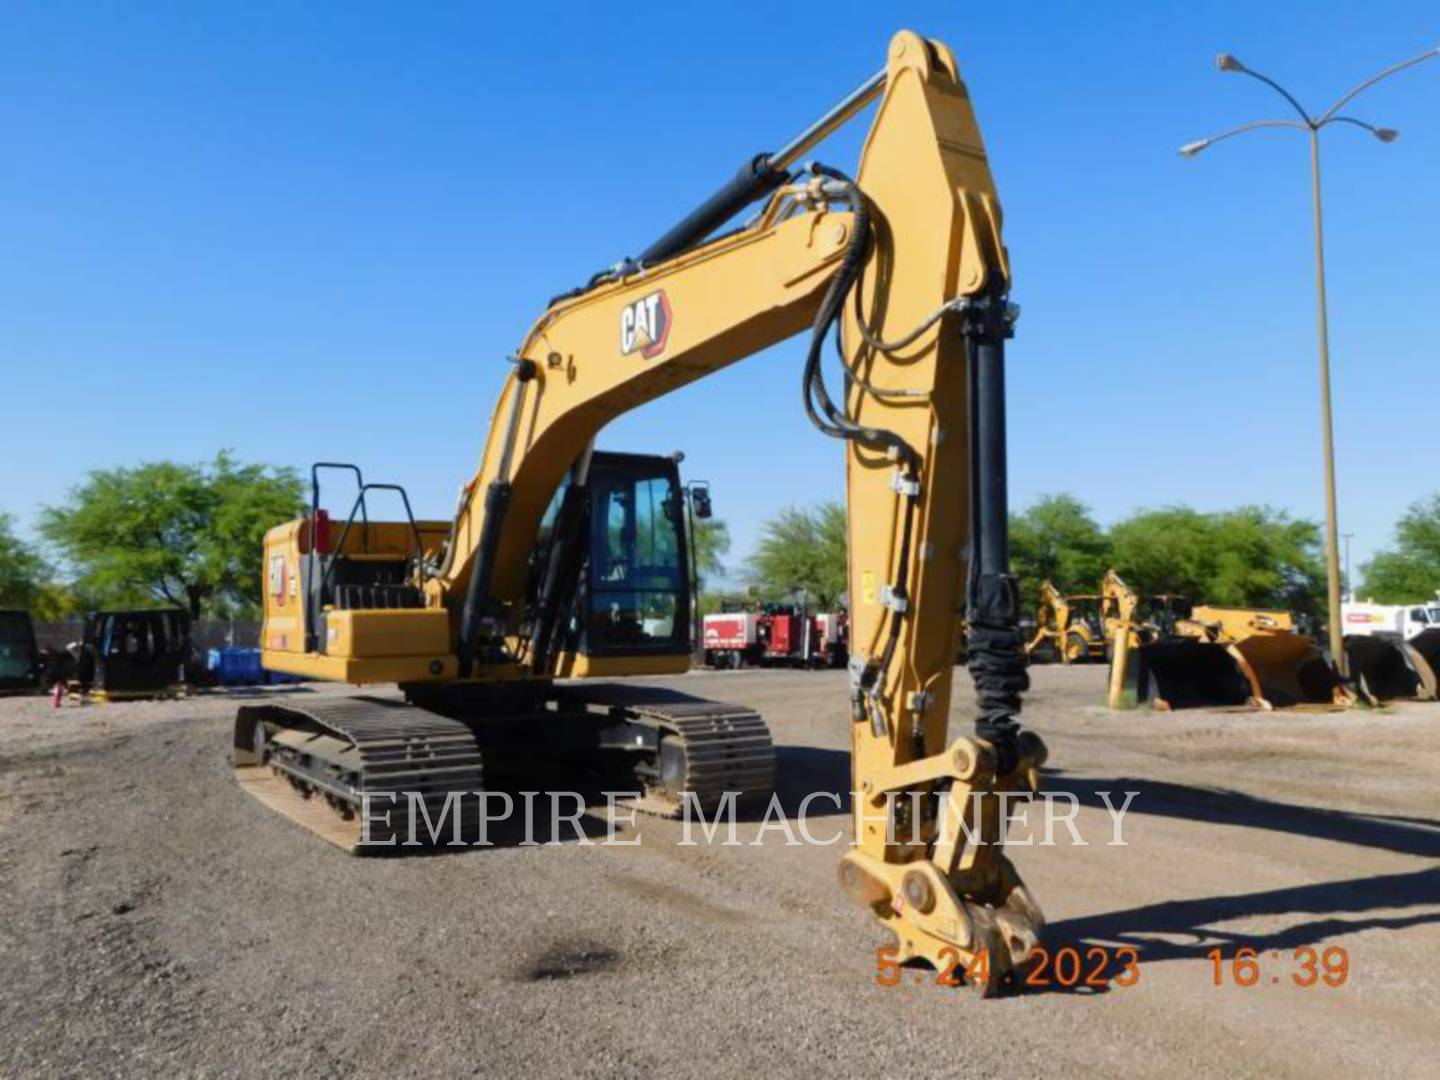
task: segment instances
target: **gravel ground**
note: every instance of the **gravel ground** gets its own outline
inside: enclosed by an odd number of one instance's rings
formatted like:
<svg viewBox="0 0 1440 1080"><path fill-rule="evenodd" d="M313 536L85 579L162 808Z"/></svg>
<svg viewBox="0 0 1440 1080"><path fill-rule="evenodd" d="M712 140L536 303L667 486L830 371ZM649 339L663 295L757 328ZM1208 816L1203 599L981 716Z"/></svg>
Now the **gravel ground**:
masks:
<svg viewBox="0 0 1440 1080"><path fill-rule="evenodd" d="M1049 944L1134 946L1140 959L1138 984L1084 992L1053 987L990 1003L909 970L894 989L875 983L876 926L835 885L839 847L787 847L773 828L760 846L680 846L680 823L643 818L621 835L639 846L517 846L393 858L350 858L248 799L231 780L227 753L233 693L173 702L51 709L44 699L0 700L0 1076L311 1074L606 1076L1021 1075L1437 1075L1440 1038L1435 1012L1440 939L1440 706L1408 705L1376 714L1106 714L1101 668L1037 668L1026 716L1052 749L1047 787L1077 795L1080 833L1091 845L1019 848L1012 853L1050 919ZM844 673L738 672L657 681L760 709L776 731L786 807L807 791L848 788ZM1350 967L1344 986L1293 986L1297 949L1344 947ZM1209 950L1258 949L1262 973L1255 986L1213 985ZM1137 792L1117 848L1099 791ZM814 835L848 834L848 818L821 801ZM741 842L758 835L754 821L738 826Z"/></svg>

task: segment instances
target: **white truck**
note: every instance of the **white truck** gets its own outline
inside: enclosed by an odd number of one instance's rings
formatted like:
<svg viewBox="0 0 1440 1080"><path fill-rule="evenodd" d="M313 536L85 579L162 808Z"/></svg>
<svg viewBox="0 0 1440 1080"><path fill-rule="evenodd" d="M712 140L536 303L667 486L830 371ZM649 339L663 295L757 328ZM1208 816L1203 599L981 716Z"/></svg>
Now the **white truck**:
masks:
<svg viewBox="0 0 1440 1080"><path fill-rule="evenodd" d="M1440 629L1440 597L1423 603L1404 605L1385 605L1368 602L1347 602L1342 604L1342 621L1345 635L1394 637L1407 642L1427 630Z"/></svg>

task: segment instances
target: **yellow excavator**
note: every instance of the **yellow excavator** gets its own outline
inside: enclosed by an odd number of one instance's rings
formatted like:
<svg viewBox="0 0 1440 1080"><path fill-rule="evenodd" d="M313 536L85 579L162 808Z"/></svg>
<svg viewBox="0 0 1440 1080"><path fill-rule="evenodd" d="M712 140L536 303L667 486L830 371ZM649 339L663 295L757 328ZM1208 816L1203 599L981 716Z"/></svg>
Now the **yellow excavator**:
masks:
<svg viewBox="0 0 1440 1080"><path fill-rule="evenodd" d="M799 396L812 423L846 447L852 644L849 678L855 844L840 861L840 885L893 935L897 958L967 971L986 995L1009 985L1029 960L1044 925L1040 910L998 844L1005 826L1000 793L1035 789L1046 747L1017 721L1026 677L1015 582L1008 565L1003 351L1016 317L998 199L967 89L947 46L904 31L891 40L885 67L781 149L749 159L738 175L645 250L554 300L523 338L497 403L479 466L450 522L405 520L370 521L370 502L404 493L351 470L358 496L342 522L321 512L317 467L310 514L267 533L263 660L268 669L356 684L398 684L401 693L246 705L235 719L234 758L239 783L258 799L350 850L388 843L453 809L455 822L474 824L487 780L515 767L626 769L645 809L666 815L770 797L776 760L766 723L751 710L630 683L569 681L686 671L691 649L684 497L673 459L597 452L595 437L615 417L807 329L810 336ZM873 102L876 108L855 177L805 159L815 145ZM947 737L953 663L962 617L968 622L968 666L978 698L974 733ZM842 382L826 377L824 355L833 335ZM739 229L716 231L756 202L759 210Z"/></svg>

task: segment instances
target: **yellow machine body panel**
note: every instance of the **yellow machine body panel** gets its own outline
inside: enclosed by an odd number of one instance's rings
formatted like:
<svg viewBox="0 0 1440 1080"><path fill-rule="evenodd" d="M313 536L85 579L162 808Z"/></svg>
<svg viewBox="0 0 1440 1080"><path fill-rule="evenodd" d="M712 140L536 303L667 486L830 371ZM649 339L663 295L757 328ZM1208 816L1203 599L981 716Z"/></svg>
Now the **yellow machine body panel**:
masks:
<svg viewBox="0 0 1440 1080"><path fill-rule="evenodd" d="M691 668L691 656L639 656L595 657L573 652L563 652L557 657L555 675L564 678L613 678L633 676L685 674Z"/></svg>
<svg viewBox="0 0 1440 1080"><path fill-rule="evenodd" d="M328 656L351 659L417 656L439 657L449 653L450 627L448 613L442 609L415 609L411 610L358 610L330 611L325 614L325 628Z"/></svg>
<svg viewBox="0 0 1440 1080"><path fill-rule="evenodd" d="M1239 641L1253 636L1271 634L1288 634L1294 632L1294 621L1289 612L1274 610L1198 605L1192 609L1191 621L1213 629L1216 633L1212 635L1230 641Z"/></svg>
<svg viewBox="0 0 1440 1080"><path fill-rule="evenodd" d="M306 561L311 549L310 520L298 519L272 528L266 533L264 549L265 589L261 638L263 667L306 678L348 682L354 685L454 680L459 670L451 642L451 616L442 608L324 611L320 626L309 627L303 598ZM357 560L390 561L406 559L416 544L408 522L367 522L343 531L332 525L336 549ZM434 557L449 528L448 522L416 522L424 550ZM312 631L325 637L325 653L306 651L306 635Z"/></svg>

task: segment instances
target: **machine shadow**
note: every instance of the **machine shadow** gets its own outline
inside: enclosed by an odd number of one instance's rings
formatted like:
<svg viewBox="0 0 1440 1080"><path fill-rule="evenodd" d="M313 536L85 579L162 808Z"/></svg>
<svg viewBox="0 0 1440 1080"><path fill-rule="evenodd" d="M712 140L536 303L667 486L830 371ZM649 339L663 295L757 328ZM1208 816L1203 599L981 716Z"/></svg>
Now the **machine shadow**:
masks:
<svg viewBox="0 0 1440 1080"><path fill-rule="evenodd" d="M1087 949L1104 950L1108 956L1107 983L1125 969L1117 950L1133 949L1138 967L1170 960L1199 960L1218 947L1228 959L1240 948L1253 948L1259 956L1319 945L1331 939L1369 929L1403 930L1415 926L1440 923L1440 867L1423 870L1303 885L1249 893L1164 902L1057 922L1048 926L1045 937L1050 955L1069 945L1084 955ZM1262 916L1315 916L1269 934L1214 928L1216 923ZM1064 993L1096 992L1094 988L1044 985L1033 990ZM1360 917L1373 910L1432 908L1393 915Z"/></svg>
<svg viewBox="0 0 1440 1080"><path fill-rule="evenodd" d="M1132 777L1093 779L1045 773L1044 789L1073 794L1082 806L1103 810L1107 807L1099 792L1108 792L1113 805L1119 808L1128 792L1137 792L1128 812L1210 824L1255 828L1429 858L1440 858L1440 821L1419 818L1379 815L1285 803L1222 788L1206 788Z"/></svg>
<svg viewBox="0 0 1440 1080"><path fill-rule="evenodd" d="M1440 923L1440 866L1414 871L1308 884L1256 892L1163 902L1057 922L1048 927L1045 937L1051 955L1065 946L1108 951L1107 982L1125 968L1116 955L1117 949L1133 949L1139 965L1172 960L1203 959L1217 947L1228 957L1241 948L1282 953L1368 929L1402 930L1413 926ZM1102 791L1118 806L1127 791L1138 792L1128 812L1204 823L1262 829L1427 858L1440 857L1440 822L1421 818L1364 814L1284 803L1232 791L1123 777L1108 780L1051 776L1046 777L1045 789L1072 793L1083 806L1105 809ZM1265 916L1312 916L1283 929L1265 934L1215 928L1218 923ZM1042 985L1030 991L1072 993L1101 992L1108 987ZM1398 914L1364 916L1372 911L1402 911Z"/></svg>
<svg viewBox="0 0 1440 1080"><path fill-rule="evenodd" d="M776 768L775 801L787 820L799 819L803 808L805 818L824 818L848 815L850 811L851 762L848 751L808 746L783 746L776 746ZM736 815L738 821L763 821L769 805L768 801L739 809Z"/></svg>

